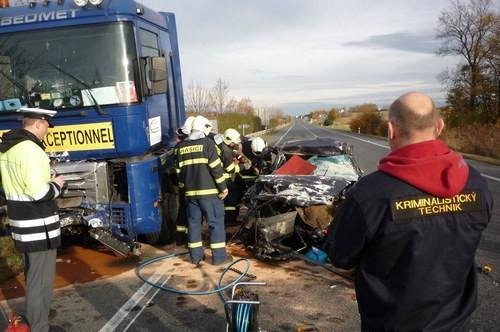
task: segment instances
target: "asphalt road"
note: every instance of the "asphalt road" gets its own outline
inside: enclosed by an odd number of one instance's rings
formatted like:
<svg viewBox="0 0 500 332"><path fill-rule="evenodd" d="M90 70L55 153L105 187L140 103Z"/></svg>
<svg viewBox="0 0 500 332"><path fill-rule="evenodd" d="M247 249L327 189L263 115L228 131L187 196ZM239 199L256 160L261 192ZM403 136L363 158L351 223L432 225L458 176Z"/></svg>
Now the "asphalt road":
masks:
<svg viewBox="0 0 500 332"><path fill-rule="evenodd" d="M165 331L180 332L225 331L225 319L222 301L217 295L194 296L172 293L152 287L140 280L132 268L112 277L103 273L91 282L76 283L56 290L52 306L51 323L60 327L59 331ZM359 317L352 283L322 268L308 265L300 261L267 264L251 258L242 247L231 245L229 251L236 257L247 257L251 273L256 276L255 281L267 282L267 286L253 288L262 302L259 315L262 331L295 331L298 326L307 324L316 327L318 331L359 331ZM489 275L480 275L479 282L480 293L478 309L474 315L474 331L496 331L500 325L500 299L497 279L500 268L500 210L496 207L493 221L485 232L477 258L478 263L491 265L494 271ZM299 138L332 136L354 145L354 154L362 169L367 173L375 170L378 160L389 151L384 141L318 127L302 122L295 122L292 126L284 128L269 139L269 143L278 143ZM217 282L222 270L207 263L196 269L182 256L166 260L144 270L150 281L169 287L190 291L212 289ZM473 165L488 177L488 181L498 203L500 193L500 167L470 161ZM24 299L18 298L0 302L0 331L5 325L7 312L13 310L22 311ZM142 259L179 252L185 249L172 246L159 247L144 246ZM138 259L117 257L107 262L112 267L137 266L141 263ZM94 274L93 262L79 260L68 264L87 264L87 270ZM244 263L240 263L237 268L244 269Z"/></svg>
<svg viewBox="0 0 500 332"><path fill-rule="evenodd" d="M499 285L500 277L500 166L474 160L467 159L468 163L478 170L486 179L495 201L492 219L482 237L476 257L478 266L490 265L493 271L489 275L479 274L479 289L478 308L473 316L475 331L500 331L500 325L500 289ZM279 134L270 138L270 142L279 145L284 141L307 137L313 138L322 137L332 137L348 143L354 145L354 155L365 174L375 171L380 158L389 153L387 141L373 137L338 131L323 127L315 126L303 121L297 120L287 130L286 135Z"/></svg>

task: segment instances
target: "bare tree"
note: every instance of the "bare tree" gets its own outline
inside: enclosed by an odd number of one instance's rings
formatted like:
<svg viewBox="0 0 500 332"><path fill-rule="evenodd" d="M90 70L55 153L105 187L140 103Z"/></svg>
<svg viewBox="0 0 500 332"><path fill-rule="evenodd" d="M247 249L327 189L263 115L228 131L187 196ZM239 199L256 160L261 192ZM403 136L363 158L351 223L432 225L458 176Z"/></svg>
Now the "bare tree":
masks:
<svg viewBox="0 0 500 332"><path fill-rule="evenodd" d="M499 16L492 8L492 0L470 0L467 4L458 0L452 0L450 9L441 13L437 34L437 38L444 42L437 53L441 55L458 55L466 62L459 65L458 69L442 76L449 82L449 96L462 87L466 91L458 91L466 98L467 109L461 109L465 112L475 112L484 108L485 96L491 96L490 85L492 77L488 74L491 70L491 60L498 56L498 38L495 34L500 23Z"/></svg>
<svg viewBox="0 0 500 332"><path fill-rule="evenodd" d="M227 83L220 78L216 82L213 88L210 93L210 98L211 104L215 112L219 113L223 113L225 111L229 96L228 91L229 93L229 87Z"/></svg>
<svg viewBox="0 0 500 332"><path fill-rule="evenodd" d="M208 89L204 88L199 84L193 81L188 87L187 92L186 90L185 96L186 106L187 112L198 113L209 112L211 103L210 98L210 92Z"/></svg>

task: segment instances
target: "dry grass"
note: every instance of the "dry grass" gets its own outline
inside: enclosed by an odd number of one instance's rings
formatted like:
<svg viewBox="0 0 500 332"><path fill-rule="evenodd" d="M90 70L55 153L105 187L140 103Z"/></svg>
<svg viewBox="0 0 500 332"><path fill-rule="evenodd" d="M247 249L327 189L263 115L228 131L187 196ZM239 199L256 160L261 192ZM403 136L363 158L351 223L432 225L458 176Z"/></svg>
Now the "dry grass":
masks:
<svg viewBox="0 0 500 332"><path fill-rule="evenodd" d="M17 251L14 246L12 238L9 236L2 236L0 239L0 284L20 273L23 269L23 264L21 255Z"/></svg>
<svg viewBox="0 0 500 332"><path fill-rule="evenodd" d="M495 125L488 125L474 124L459 128L450 128L445 130L443 137L452 148L461 152L499 159L500 159L500 150L499 146L500 142L500 123Z"/></svg>

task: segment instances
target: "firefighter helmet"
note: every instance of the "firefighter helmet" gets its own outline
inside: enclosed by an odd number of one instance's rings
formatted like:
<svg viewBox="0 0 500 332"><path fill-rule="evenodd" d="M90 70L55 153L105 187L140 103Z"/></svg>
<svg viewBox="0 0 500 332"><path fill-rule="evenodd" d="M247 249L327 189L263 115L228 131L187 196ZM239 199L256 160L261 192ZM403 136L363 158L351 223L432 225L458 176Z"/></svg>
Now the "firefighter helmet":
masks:
<svg viewBox="0 0 500 332"><path fill-rule="evenodd" d="M251 149L254 154L258 154L262 153L267 146L267 143L260 137L256 137L252 139L251 144Z"/></svg>
<svg viewBox="0 0 500 332"><path fill-rule="evenodd" d="M228 128L224 133L224 142L229 145L233 143L235 144L239 144L241 143L241 139L240 135L238 131L232 128Z"/></svg>
<svg viewBox="0 0 500 332"><path fill-rule="evenodd" d="M198 115L193 121L192 126L192 130L195 130L203 132L204 134L208 136L212 129L212 123L206 118L204 116Z"/></svg>
<svg viewBox="0 0 500 332"><path fill-rule="evenodd" d="M188 136L191 133L193 122L195 118L194 116L189 116L185 121L182 127L178 128L177 134L180 135L184 135Z"/></svg>

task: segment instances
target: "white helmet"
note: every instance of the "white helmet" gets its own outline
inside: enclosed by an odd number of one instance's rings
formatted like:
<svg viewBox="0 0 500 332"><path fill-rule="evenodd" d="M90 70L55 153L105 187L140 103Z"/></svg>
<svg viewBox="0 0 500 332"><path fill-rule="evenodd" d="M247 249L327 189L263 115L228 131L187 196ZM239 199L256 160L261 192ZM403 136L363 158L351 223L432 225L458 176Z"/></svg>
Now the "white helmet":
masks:
<svg viewBox="0 0 500 332"><path fill-rule="evenodd" d="M178 134L188 135L191 133L192 127L195 117L193 116L189 116L185 121L183 125L183 126L178 129Z"/></svg>
<svg viewBox="0 0 500 332"><path fill-rule="evenodd" d="M260 137L256 137L252 139L251 144L251 149L254 154L258 154L262 153L267 146L267 143Z"/></svg>
<svg viewBox="0 0 500 332"><path fill-rule="evenodd" d="M205 135L208 135L211 131L212 127L212 123L206 118L204 116L198 115L193 121L192 126L192 130L202 131Z"/></svg>
<svg viewBox="0 0 500 332"><path fill-rule="evenodd" d="M228 128L224 133L224 142L229 145L232 143L236 144L240 144L241 142L241 140L239 132L237 130L230 128Z"/></svg>

